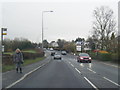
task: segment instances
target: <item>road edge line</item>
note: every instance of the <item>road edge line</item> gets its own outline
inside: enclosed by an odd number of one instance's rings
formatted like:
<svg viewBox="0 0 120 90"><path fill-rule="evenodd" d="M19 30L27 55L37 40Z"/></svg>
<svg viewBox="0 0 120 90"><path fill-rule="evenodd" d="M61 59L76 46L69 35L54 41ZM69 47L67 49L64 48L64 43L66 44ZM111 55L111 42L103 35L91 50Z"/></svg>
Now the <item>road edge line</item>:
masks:
<svg viewBox="0 0 120 90"><path fill-rule="evenodd" d="M120 85L113 81L105 77L103 77L103 78L116 85L120 87Z"/></svg>
<svg viewBox="0 0 120 90"><path fill-rule="evenodd" d="M27 73L22 77L16 81L4 88L10 88L18 83L26 78L27 76L36 71L40 68L44 66L52 60L49 61L44 64L43 64L40 66Z"/></svg>

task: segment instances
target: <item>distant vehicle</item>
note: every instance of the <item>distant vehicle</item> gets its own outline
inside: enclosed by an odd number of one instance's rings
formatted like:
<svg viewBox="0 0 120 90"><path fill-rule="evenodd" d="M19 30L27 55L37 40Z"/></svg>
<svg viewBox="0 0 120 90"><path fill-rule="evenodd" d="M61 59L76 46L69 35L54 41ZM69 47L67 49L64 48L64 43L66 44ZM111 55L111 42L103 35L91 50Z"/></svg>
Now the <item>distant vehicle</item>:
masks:
<svg viewBox="0 0 120 90"><path fill-rule="evenodd" d="M53 48L50 48L50 51L53 51Z"/></svg>
<svg viewBox="0 0 120 90"><path fill-rule="evenodd" d="M61 60L62 59L61 55L57 54L55 54L54 57L54 59L60 59Z"/></svg>
<svg viewBox="0 0 120 90"><path fill-rule="evenodd" d="M51 51L51 56L54 56L55 54L54 50L52 53Z"/></svg>
<svg viewBox="0 0 120 90"><path fill-rule="evenodd" d="M87 62L91 63L91 57L86 53L80 53L77 57L77 62Z"/></svg>
<svg viewBox="0 0 120 90"><path fill-rule="evenodd" d="M62 51L61 53L62 55L66 55L68 53L66 51Z"/></svg>

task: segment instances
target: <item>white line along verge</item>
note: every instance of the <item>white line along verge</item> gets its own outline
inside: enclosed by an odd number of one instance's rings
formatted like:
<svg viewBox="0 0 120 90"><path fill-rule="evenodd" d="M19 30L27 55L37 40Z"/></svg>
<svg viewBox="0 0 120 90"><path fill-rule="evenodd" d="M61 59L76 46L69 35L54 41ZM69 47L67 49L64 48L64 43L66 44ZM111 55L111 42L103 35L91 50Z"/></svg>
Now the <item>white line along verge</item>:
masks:
<svg viewBox="0 0 120 90"><path fill-rule="evenodd" d="M94 73L96 73L96 72L88 68L87 67L88 70Z"/></svg>
<svg viewBox="0 0 120 90"><path fill-rule="evenodd" d="M85 81L86 79L87 81L90 85L93 85L91 86L97 90L99 90L96 86L85 77L84 76Z"/></svg>
<svg viewBox="0 0 120 90"><path fill-rule="evenodd" d="M42 65L29 72L25 74L25 75L15 82L5 88L10 88L18 83L26 78L27 76L40 68L46 64L43 64ZM50 62L45 63L47 64L48 63Z"/></svg>
<svg viewBox="0 0 120 90"><path fill-rule="evenodd" d="M120 85L107 78L106 77L102 77L105 79L118 86L120 86Z"/></svg>
<svg viewBox="0 0 120 90"><path fill-rule="evenodd" d="M76 67L75 70L79 73L81 73Z"/></svg>
<svg viewBox="0 0 120 90"><path fill-rule="evenodd" d="M72 67L75 67L73 66L75 65L71 64Z"/></svg>
<svg viewBox="0 0 120 90"><path fill-rule="evenodd" d="M102 63L106 65L111 66L116 68L120 68L118 65L112 65L107 63L101 62Z"/></svg>
<svg viewBox="0 0 120 90"><path fill-rule="evenodd" d="M71 64L71 62L68 63Z"/></svg>

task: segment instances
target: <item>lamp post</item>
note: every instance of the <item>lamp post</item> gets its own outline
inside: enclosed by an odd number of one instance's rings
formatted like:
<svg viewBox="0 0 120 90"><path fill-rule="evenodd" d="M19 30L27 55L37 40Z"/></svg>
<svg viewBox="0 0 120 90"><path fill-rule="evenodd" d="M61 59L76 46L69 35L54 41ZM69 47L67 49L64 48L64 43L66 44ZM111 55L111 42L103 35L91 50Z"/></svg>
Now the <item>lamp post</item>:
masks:
<svg viewBox="0 0 120 90"><path fill-rule="evenodd" d="M43 23L44 25L43 20L43 16L45 12L54 12L52 11L42 11L42 50L43 48L44 45L43 45L44 33L44 28L43 25L44 27Z"/></svg>

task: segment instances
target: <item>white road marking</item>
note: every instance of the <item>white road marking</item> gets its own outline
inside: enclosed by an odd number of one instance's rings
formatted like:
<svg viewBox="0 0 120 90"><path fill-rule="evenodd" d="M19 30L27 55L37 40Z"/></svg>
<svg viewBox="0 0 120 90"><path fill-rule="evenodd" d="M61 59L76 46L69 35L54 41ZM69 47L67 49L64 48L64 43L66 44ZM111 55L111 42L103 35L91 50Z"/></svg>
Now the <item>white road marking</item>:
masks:
<svg viewBox="0 0 120 90"><path fill-rule="evenodd" d="M94 73L96 73L96 72L88 68L87 67L88 70Z"/></svg>
<svg viewBox="0 0 120 90"><path fill-rule="evenodd" d="M87 81L90 85L93 85L91 86L97 90L99 90L94 84L85 77L84 76L85 81L86 79Z"/></svg>
<svg viewBox="0 0 120 90"><path fill-rule="evenodd" d="M120 85L107 78L106 77L102 77L105 79L118 86L120 86Z"/></svg>
<svg viewBox="0 0 120 90"><path fill-rule="evenodd" d="M70 61L69 64L71 63Z"/></svg>
<svg viewBox="0 0 120 90"><path fill-rule="evenodd" d="M25 74L25 75L15 82L6 87L6 88L10 88L18 83L26 78L27 76L40 68L46 64L42 64L42 65L29 72ZM48 63L47 61L46 65Z"/></svg>
<svg viewBox="0 0 120 90"><path fill-rule="evenodd" d="M79 73L81 73L76 67L75 70Z"/></svg>
<svg viewBox="0 0 120 90"><path fill-rule="evenodd" d="M120 68L118 65L112 65L107 63L101 62L102 63L106 65L112 66L113 67Z"/></svg>
<svg viewBox="0 0 120 90"><path fill-rule="evenodd" d="M79 65L82 67L84 67L84 64L82 63Z"/></svg>
<svg viewBox="0 0 120 90"><path fill-rule="evenodd" d="M75 65L71 64L72 67L75 67L73 66Z"/></svg>

